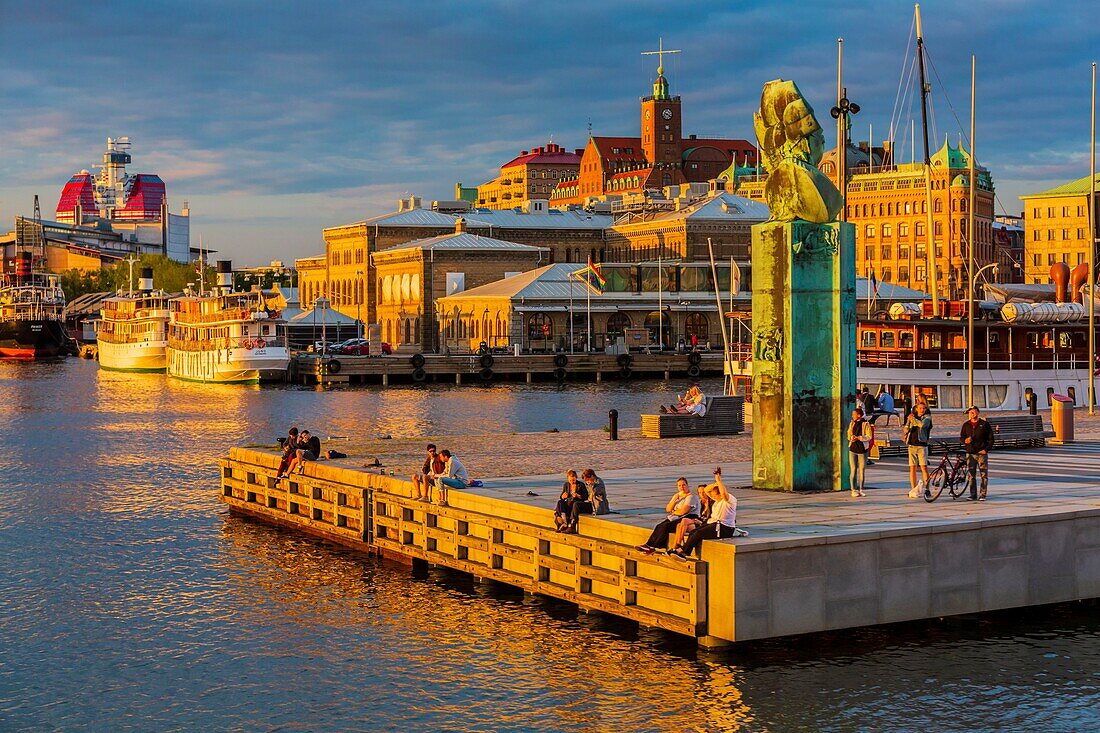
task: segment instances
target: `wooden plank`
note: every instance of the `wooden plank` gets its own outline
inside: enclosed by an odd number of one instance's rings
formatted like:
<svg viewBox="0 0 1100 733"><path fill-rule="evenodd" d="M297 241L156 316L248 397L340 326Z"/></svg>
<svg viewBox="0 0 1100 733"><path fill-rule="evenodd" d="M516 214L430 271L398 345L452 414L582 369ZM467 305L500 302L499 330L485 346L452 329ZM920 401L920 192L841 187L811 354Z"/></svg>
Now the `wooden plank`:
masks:
<svg viewBox="0 0 1100 733"><path fill-rule="evenodd" d="M550 555L539 555L536 562L541 567L545 567L560 572L572 575L576 574L577 564L575 560L570 560Z"/></svg>
<svg viewBox="0 0 1100 733"><path fill-rule="evenodd" d="M620 586L620 578L619 573L614 571L589 565L578 565L578 576L589 579L603 584L616 586Z"/></svg>
<svg viewBox="0 0 1100 733"><path fill-rule="evenodd" d="M533 560L534 554L533 550L504 543L492 543L490 551L492 553L531 564Z"/></svg>
<svg viewBox="0 0 1100 733"><path fill-rule="evenodd" d="M685 588L661 582L635 576L623 577L623 586L629 590L668 600L684 603L691 602L691 592Z"/></svg>

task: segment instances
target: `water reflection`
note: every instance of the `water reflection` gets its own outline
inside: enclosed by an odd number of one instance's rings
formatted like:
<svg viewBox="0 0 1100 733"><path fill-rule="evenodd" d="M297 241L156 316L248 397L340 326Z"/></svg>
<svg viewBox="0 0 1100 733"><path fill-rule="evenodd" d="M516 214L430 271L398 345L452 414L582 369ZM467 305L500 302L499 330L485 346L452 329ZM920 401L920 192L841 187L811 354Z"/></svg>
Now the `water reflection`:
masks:
<svg viewBox="0 0 1100 733"><path fill-rule="evenodd" d="M475 433L487 429L601 425L608 405L646 405L672 386L653 383L633 394L620 385L558 390L555 386L324 391L192 385L148 375L100 373L92 362L69 360L53 364L0 364L0 475L5 479L0 494L0 730L50 730L531 731L1032 730L1075 731L1096 728L1100 697L1100 618L1095 605L1075 604L1033 612L762 642L719 654L699 652L688 640L558 602L439 570L416 578L408 568L362 557L228 514L217 501L217 459L229 446L281 433L289 422L333 422L332 432L424 430Z"/></svg>

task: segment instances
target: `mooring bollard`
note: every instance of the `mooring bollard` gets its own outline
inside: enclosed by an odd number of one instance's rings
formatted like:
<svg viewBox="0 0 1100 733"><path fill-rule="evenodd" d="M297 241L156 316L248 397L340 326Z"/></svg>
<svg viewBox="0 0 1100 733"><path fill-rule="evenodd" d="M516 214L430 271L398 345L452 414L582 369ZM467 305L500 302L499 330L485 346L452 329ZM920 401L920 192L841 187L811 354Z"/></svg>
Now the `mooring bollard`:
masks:
<svg viewBox="0 0 1100 733"><path fill-rule="evenodd" d="M612 408L609 412L609 439L614 441L618 439L618 411Z"/></svg>
<svg viewBox="0 0 1100 733"><path fill-rule="evenodd" d="M1032 392L1028 394L1027 393L1026 397L1029 413L1031 415L1037 415L1037 394L1034 392Z"/></svg>

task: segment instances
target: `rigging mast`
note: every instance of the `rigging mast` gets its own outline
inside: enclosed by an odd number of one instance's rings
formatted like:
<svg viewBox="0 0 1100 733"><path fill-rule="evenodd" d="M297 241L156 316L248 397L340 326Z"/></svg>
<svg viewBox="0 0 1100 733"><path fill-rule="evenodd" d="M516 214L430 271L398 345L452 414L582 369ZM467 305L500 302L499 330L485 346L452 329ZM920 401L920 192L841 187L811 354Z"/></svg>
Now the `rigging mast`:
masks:
<svg viewBox="0 0 1100 733"><path fill-rule="evenodd" d="M917 49L921 91L922 130L924 149L924 168L926 203L926 242L927 274L926 281L930 286L934 316L940 316L938 292L937 261L934 235L933 208L931 188L931 167L928 126L927 96L930 89L926 81L923 37L920 10L920 4L915 4L915 20L917 40Z"/></svg>

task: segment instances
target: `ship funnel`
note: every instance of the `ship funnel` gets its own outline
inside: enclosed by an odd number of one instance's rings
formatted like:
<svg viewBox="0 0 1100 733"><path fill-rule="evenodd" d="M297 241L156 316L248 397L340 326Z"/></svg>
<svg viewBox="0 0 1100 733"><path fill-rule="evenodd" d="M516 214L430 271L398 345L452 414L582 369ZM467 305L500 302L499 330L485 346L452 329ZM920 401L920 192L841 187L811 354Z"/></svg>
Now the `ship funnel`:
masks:
<svg viewBox="0 0 1100 733"><path fill-rule="evenodd" d="M145 293L150 293L153 289L153 272L152 268L142 268L140 274L138 289Z"/></svg>
<svg viewBox="0 0 1100 733"><path fill-rule="evenodd" d="M1051 266L1049 275L1054 285L1054 292L1055 302L1060 304L1067 302L1069 280L1070 276L1070 267L1064 262L1056 262Z"/></svg>
<svg viewBox="0 0 1100 733"><path fill-rule="evenodd" d="M18 277L30 277L32 273L32 256L30 252L23 252L16 253L15 262L15 275Z"/></svg>
<svg viewBox="0 0 1100 733"><path fill-rule="evenodd" d="M1088 280L1089 267L1087 263L1080 263L1071 270L1070 277L1070 301L1078 303L1083 303L1083 299L1082 288Z"/></svg>
<svg viewBox="0 0 1100 733"><path fill-rule="evenodd" d="M219 260L217 263L217 287L224 293L231 293L233 288L232 262L227 260Z"/></svg>

